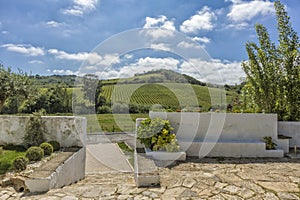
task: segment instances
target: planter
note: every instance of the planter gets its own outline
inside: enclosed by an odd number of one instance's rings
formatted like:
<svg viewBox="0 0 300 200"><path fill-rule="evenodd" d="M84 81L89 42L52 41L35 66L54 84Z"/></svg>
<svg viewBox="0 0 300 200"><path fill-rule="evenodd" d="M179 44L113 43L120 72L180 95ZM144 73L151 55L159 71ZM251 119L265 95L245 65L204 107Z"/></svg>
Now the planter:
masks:
<svg viewBox="0 0 300 200"><path fill-rule="evenodd" d="M176 152L157 151L152 151L151 149L147 148L145 148L146 155L149 157L150 157L155 160L167 160L172 161L179 160L183 161L186 160L186 153L182 151Z"/></svg>

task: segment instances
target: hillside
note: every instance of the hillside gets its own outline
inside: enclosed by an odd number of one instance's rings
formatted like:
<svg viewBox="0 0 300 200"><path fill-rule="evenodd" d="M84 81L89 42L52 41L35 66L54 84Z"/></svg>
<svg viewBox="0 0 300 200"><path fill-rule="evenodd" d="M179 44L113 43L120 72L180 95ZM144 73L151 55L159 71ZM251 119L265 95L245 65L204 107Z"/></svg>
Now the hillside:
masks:
<svg viewBox="0 0 300 200"><path fill-rule="evenodd" d="M142 73L136 73L133 77L120 79L104 80L103 83L104 85L111 84L117 84L115 83L122 84L126 84L147 83L188 83L192 84L205 86L206 84L190 76L183 74L181 74L171 70L160 69L160 70L151 71Z"/></svg>
<svg viewBox="0 0 300 200"><path fill-rule="evenodd" d="M142 86L139 84L131 84L109 85L104 85L102 95L105 96L108 102L124 102L128 99L130 99L130 102L135 104L146 105L160 104L166 107L179 109L185 107L193 107L197 106L201 107L203 111L207 111L211 106L211 99L210 95L214 98L220 98L221 90L217 88L212 88L208 89L208 87L197 85L193 85L182 83L166 83L162 84L158 83L150 83ZM235 93L231 92L227 92L227 101L231 101L234 97ZM179 101L181 101L181 106L179 102ZM225 102L225 98L223 101Z"/></svg>
<svg viewBox="0 0 300 200"><path fill-rule="evenodd" d="M170 70L159 70L143 73L137 73L134 77L121 79L102 80L103 88L102 94L106 99L107 106L114 102L128 102L128 98L131 104L151 106L155 104L159 104L165 107L174 110L192 107L200 107L202 111L208 111L211 107L211 95L215 98L220 98L222 90L215 87L213 88L207 87L205 83L201 82L190 76L180 74ZM84 102L88 105L90 105L89 101L85 101L79 87L74 85L76 77L67 75L63 76L54 75L46 77L40 76L34 76L36 84L42 88L48 88L52 86L62 84L69 88L68 93L76 92L75 93L77 97L76 99L78 103ZM226 100L230 103L237 95L234 91L226 91ZM225 98L221 101L225 103Z"/></svg>

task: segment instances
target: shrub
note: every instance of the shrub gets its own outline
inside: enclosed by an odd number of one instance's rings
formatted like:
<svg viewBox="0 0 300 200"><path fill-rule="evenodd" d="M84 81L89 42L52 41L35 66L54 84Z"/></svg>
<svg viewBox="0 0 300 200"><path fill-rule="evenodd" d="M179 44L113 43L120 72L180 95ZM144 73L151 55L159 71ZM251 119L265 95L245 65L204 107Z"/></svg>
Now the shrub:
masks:
<svg viewBox="0 0 300 200"><path fill-rule="evenodd" d="M26 151L26 148L22 145L16 145L9 143L3 146L3 150L9 150L21 152Z"/></svg>
<svg viewBox="0 0 300 200"><path fill-rule="evenodd" d="M98 106L97 113L100 114L104 114L111 113L111 108L108 106L100 106L99 108Z"/></svg>
<svg viewBox="0 0 300 200"><path fill-rule="evenodd" d="M38 161L42 159L44 155L44 150L41 148L37 146L33 146L31 147L27 150L25 155L29 160L30 161Z"/></svg>
<svg viewBox="0 0 300 200"><path fill-rule="evenodd" d="M172 133L173 129L170 124L168 120L164 120L159 118L158 118L151 120L152 119L147 119L143 120L138 128L137 139L148 148L149 148L154 151L162 150L170 152L174 152L179 151L180 148L178 144L176 138L176 134Z"/></svg>
<svg viewBox="0 0 300 200"><path fill-rule="evenodd" d="M271 150L276 148L277 144L276 144L272 141L272 137L268 136L264 137L263 139L266 144L266 148L267 150Z"/></svg>
<svg viewBox="0 0 300 200"><path fill-rule="evenodd" d="M27 158L23 156L20 156L18 157L13 160L13 165L16 170L19 171L25 170L29 161L28 158Z"/></svg>
<svg viewBox="0 0 300 200"><path fill-rule="evenodd" d="M41 115L43 114L40 112L36 112L31 115L26 125L25 132L24 140L24 144L26 147L33 146L37 146L44 142L44 135L47 131L46 132L45 120L44 122Z"/></svg>
<svg viewBox="0 0 300 200"><path fill-rule="evenodd" d="M57 151L60 150L60 143L57 141L54 140L52 141L47 142L52 145L53 149L53 151Z"/></svg>
<svg viewBox="0 0 300 200"><path fill-rule="evenodd" d="M0 147L0 155L4 154L3 153L3 147Z"/></svg>
<svg viewBox="0 0 300 200"><path fill-rule="evenodd" d="M50 144L46 142L45 142L41 144L40 147L41 148L43 149L44 153L44 155L51 155L53 152L53 146Z"/></svg>

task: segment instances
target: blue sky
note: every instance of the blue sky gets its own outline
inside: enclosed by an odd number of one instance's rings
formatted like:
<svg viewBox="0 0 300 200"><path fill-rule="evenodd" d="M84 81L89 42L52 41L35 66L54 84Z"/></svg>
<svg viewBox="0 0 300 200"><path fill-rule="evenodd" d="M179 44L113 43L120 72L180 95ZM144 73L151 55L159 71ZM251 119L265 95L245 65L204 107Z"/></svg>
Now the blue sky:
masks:
<svg viewBox="0 0 300 200"><path fill-rule="evenodd" d="M113 78L130 76L137 72L155 69L154 65L159 65L163 68L172 69L178 69L187 74L194 75L196 71L190 70L186 62L177 58L163 51L170 51L165 41L156 42L149 46L155 50L135 51L122 56L106 52L102 56L96 47L116 34L133 29L142 28L162 28L172 31L177 31L193 41L207 52L213 60L208 62L192 57L190 61L207 68L214 66L222 76L225 82L231 84L239 82L239 78L244 76L239 63L247 59L244 43L248 41L256 41L254 25L260 23L266 26L273 40L277 40L276 24L273 1L265 0L216 0L212 1L202 0L91 0L28 0L24 1L16 0L0 0L0 61L6 66L10 66L14 69L20 68L24 71L42 75L59 74L81 74L85 72L82 68L94 69L94 73L100 70L92 66L100 62L104 65L111 64L119 68L107 70L103 78ZM300 33L300 20L298 11L300 10L300 0L283 0L288 12L294 29ZM204 81L212 82L216 77L210 72L195 77ZM181 48L192 48L191 43L181 42ZM89 66L83 66L88 58L95 58L93 62L89 62ZM159 32L153 32L152 39L160 37ZM122 41L122 44L112 44L115 45L126 45L126 41Z"/></svg>

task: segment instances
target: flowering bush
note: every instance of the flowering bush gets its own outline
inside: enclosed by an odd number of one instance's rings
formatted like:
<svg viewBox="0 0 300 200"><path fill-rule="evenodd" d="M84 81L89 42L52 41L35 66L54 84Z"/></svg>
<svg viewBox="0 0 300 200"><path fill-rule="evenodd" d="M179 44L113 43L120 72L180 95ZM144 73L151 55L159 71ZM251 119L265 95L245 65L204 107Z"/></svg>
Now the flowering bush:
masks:
<svg viewBox="0 0 300 200"><path fill-rule="evenodd" d="M172 131L174 130L171 126L169 121L158 118L156 118L152 120L148 118L144 120L143 120L139 126L137 132L137 139L148 148L149 148L154 151L158 151L160 150L170 152L174 152L179 151L180 148L177 141L176 136Z"/></svg>

